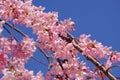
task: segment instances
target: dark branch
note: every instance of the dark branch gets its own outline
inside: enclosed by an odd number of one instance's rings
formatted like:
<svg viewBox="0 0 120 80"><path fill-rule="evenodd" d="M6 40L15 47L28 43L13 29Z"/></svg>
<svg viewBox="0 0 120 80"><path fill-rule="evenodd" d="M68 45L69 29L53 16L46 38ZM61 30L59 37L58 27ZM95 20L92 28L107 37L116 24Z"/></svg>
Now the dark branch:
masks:
<svg viewBox="0 0 120 80"><path fill-rule="evenodd" d="M12 31L11 33L4 25L3 28L11 35L12 35ZM18 41L16 37L15 36L11 36L17 41Z"/></svg>
<svg viewBox="0 0 120 80"><path fill-rule="evenodd" d="M57 59L57 63L58 62L65 75L66 76L66 80L68 80L68 75L65 71L63 66L62 65L61 61L58 57Z"/></svg>
<svg viewBox="0 0 120 80"><path fill-rule="evenodd" d="M48 66L46 63L42 62L38 59L33 56L31 58L42 64L46 66Z"/></svg>

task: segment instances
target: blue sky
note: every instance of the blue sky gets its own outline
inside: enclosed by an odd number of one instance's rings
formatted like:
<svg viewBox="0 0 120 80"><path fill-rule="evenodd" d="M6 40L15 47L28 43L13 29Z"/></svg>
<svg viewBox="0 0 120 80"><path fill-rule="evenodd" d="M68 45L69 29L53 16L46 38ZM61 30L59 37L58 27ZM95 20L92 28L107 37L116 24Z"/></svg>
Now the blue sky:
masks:
<svg viewBox="0 0 120 80"><path fill-rule="evenodd" d="M93 35L90 37L94 40L95 39L100 42L108 46L112 46L114 51L115 50L120 51L120 30L120 0L33 0L33 4L37 6L42 6L46 7L46 12L51 11L55 11L59 12L59 20L63 20L68 18L72 18L72 20L76 23L75 28L76 29L75 32L71 32L74 36L79 37L79 35L84 33L85 34L89 34ZM37 70L41 70L45 73L47 70L47 68L42 65L31 59L30 58L28 65L27 63L26 67L31 70L33 69L35 72L35 73L39 71ZM36 54L35 52L34 56L35 56L41 60L41 61L45 61L45 59L39 51L36 52L40 54ZM24 31L28 34L29 34L31 30L30 29L26 31ZM21 29L23 30L22 27ZM31 34L30 36L32 37ZM119 71L120 73L120 70Z"/></svg>

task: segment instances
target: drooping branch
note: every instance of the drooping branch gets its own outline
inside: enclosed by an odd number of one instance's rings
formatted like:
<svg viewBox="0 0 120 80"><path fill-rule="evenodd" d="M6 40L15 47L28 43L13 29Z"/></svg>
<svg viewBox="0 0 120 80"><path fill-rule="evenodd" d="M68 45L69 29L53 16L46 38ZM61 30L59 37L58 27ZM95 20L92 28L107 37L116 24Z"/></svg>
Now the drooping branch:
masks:
<svg viewBox="0 0 120 80"><path fill-rule="evenodd" d="M26 37L27 35L23 32L9 23L6 21L5 20L5 24L9 27L21 34L22 36ZM50 58L45 52L44 50L43 52L43 50L38 47L37 47L37 45L35 46L38 48L39 48L39 49L44 55L48 61L48 63L50 63L50 59L48 58ZM31 58L42 64L46 66L49 66L47 64L42 62L33 56ZM3 27L11 36L12 34L4 25ZM17 40L18 41L15 36L14 35L15 40ZM0 19L1 22L3 20L1 19Z"/></svg>
<svg viewBox="0 0 120 80"><path fill-rule="evenodd" d="M33 59L42 64L46 66L49 66L47 64L41 61L33 56L32 55L32 59Z"/></svg>
<svg viewBox="0 0 120 80"><path fill-rule="evenodd" d="M27 35L23 32L12 25L6 21L5 20L5 24L19 33L23 36L26 37ZM0 20L2 20L1 18Z"/></svg>
<svg viewBox="0 0 120 80"><path fill-rule="evenodd" d="M48 56L46 52L42 49L37 46L37 47L43 54L46 58L48 62L48 64L50 64L50 60L51 56Z"/></svg>
<svg viewBox="0 0 120 80"><path fill-rule="evenodd" d="M88 55L86 55L88 56L84 55L86 59L90 61L98 68L111 80L117 80L116 77L111 74L105 67L94 58L92 56ZM72 37L72 41L73 39L75 43L73 45L81 54L83 51L78 44L79 43L78 39L77 39L69 33L68 34L71 39Z"/></svg>

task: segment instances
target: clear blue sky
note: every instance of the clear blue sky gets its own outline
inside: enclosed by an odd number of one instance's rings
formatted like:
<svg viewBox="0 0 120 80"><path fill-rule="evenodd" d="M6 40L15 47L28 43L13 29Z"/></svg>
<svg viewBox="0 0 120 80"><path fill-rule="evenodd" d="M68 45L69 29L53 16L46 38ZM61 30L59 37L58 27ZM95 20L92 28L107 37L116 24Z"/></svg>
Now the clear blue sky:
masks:
<svg viewBox="0 0 120 80"><path fill-rule="evenodd" d="M115 50L120 51L120 0L33 0L33 4L37 6L41 6L39 5L46 7L46 12L51 11L55 11L59 12L59 20L63 20L67 18L72 18L72 20L76 23L75 27L76 31L71 33L75 36L78 37L79 37L79 35L84 33L85 34L91 34L93 41L95 38L98 42L99 41L108 46L112 46L114 51ZM48 70L44 66L39 64L32 60L29 60L30 63L25 66L29 68L30 69L34 69L35 73L39 70L41 69L44 73L45 72ZM44 61L45 58L37 54L34 55L40 58L40 60ZM28 32L29 34L29 31ZM120 73L120 70L119 71Z"/></svg>

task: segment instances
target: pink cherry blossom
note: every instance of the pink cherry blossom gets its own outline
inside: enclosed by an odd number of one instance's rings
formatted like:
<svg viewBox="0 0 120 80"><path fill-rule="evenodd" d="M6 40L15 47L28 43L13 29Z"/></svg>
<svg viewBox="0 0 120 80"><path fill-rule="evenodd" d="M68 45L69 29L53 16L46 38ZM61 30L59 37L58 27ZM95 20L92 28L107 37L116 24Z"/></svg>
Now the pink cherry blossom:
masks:
<svg viewBox="0 0 120 80"><path fill-rule="evenodd" d="M72 79L79 80L83 80L88 76L86 72L87 71L89 71L89 69L87 66L86 67L84 62L79 63L79 62L80 61L75 58L70 58L69 60L65 60L65 62L63 59L62 67L63 65L63 70L61 67L58 62L54 61L52 64L52 70L50 71L49 72L46 77L46 80L51 80L52 78L53 77L54 77L53 80L59 80L61 77L63 80L66 79L67 76L68 80L74 80Z"/></svg>
<svg viewBox="0 0 120 80"><path fill-rule="evenodd" d="M58 41L60 40L56 41L55 42L54 47L56 47L52 50L55 51L54 54L55 58L61 58L66 59L67 58L68 59L73 57L77 55L77 50L73 47L72 43L67 43L63 41Z"/></svg>
<svg viewBox="0 0 120 80"><path fill-rule="evenodd" d="M2 48L5 53L7 53L11 51L11 47L10 44L11 46L11 41L7 38L1 37L0 40L0 48Z"/></svg>
<svg viewBox="0 0 120 80"><path fill-rule="evenodd" d="M0 80L10 80L8 79L15 80L44 80L44 79L41 72L38 72L37 75L34 75L33 71L30 71L25 68L24 67L24 61L20 60L22 59L13 58L13 60L9 61L9 66L8 67L3 69L3 73L4 75Z"/></svg>
<svg viewBox="0 0 120 80"><path fill-rule="evenodd" d="M90 35L86 35L84 34L82 35L81 35L79 39L80 43L79 44L83 51L83 54L87 55L91 55L98 58L105 58L109 56L111 52L111 47L103 46L102 43L95 41L97 40L92 41L89 37L90 37Z"/></svg>
<svg viewBox="0 0 120 80"><path fill-rule="evenodd" d="M13 52L14 57L16 57L27 60L28 59L33 56L33 54L35 51L36 50L35 43L36 42L32 41L34 40L28 37L26 37L22 40L23 41L19 43L15 46L14 50L15 49Z"/></svg>
<svg viewBox="0 0 120 80"><path fill-rule="evenodd" d="M39 71L36 75L32 77L32 80L45 80L43 76L41 71Z"/></svg>
<svg viewBox="0 0 120 80"><path fill-rule="evenodd" d="M115 63L120 61L120 52L112 52L111 56L110 57L110 61Z"/></svg>
<svg viewBox="0 0 120 80"><path fill-rule="evenodd" d="M3 70L6 66L8 59L7 55L1 50L0 51L0 73L2 72L2 68Z"/></svg>

